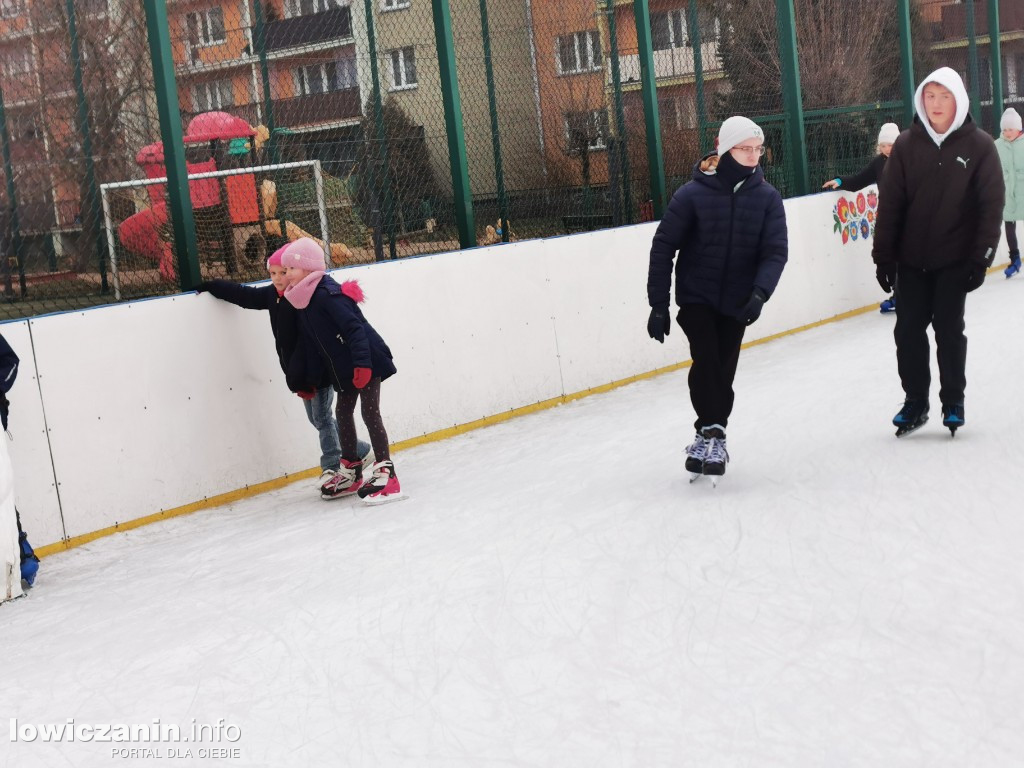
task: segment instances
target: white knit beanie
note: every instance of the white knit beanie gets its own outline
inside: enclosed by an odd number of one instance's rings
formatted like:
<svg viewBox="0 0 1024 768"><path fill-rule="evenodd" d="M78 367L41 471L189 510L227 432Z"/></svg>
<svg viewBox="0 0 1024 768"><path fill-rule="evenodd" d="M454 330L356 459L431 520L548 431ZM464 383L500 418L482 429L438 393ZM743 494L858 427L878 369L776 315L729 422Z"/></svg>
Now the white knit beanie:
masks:
<svg viewBox="0 0 1024 768"><path fill-rule="evenodd" d="M751 139L760 139L763 143L764 137L763 130L751 120L742 116L731 116L723 122L719 131L717 153L721 156L744 141Z"/></svg>
<svg viewBox="0 0 1024 768"><path fill-rule="evenodd" d="M1000 130L1013 129L1020 131L1022 130L1022 119L1020 114L1013 108L1006 109L1001 118L1000 125Z"/></svg>
<svg viewBox="0 0 1024 768"><path fill-rule="evenodd" d="M899 127L894 123L889 122L882 125L878 135L877 143L881 144L885 143L890 144L894 144L900 133Z"/></svg>

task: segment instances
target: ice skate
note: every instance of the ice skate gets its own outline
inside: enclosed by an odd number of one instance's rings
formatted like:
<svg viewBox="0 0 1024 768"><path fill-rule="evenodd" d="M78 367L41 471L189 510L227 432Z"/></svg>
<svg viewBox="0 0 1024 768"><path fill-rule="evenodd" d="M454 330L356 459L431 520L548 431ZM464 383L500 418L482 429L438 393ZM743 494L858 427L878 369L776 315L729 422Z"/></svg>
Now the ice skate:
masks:
<svg viewBox="0 0 1024 768"><path fill-rule="evenodd" d="M321 488L321 498L328 500L343 498L355 494L363 487L362 476L362 462L341 459L341 464L339 468L334 474Z"/></svg>
<svg viewBox="0 0 1024 768"><path fill-rule="evenodd" d="M686 456L685 465L685 469L691 474L690 481L692 483L703 475L703 468L704 462L707 452L707 442L702 434L698 432L695 436L694 441L685 451Z"/></svg>
<svg viewBox="0 0 1024 768"><path fill-rule="evenodd" d="M942 408L943 422L943 426L947 427L950 431L952 436L955 437L956 430L965 425L965 419L964 404L962 400L955 403L943 404Z"/></svg>
<svg viewBox="0 0 1024 768"><path fill-rule="evenodd" d="M1021 258L1019 254L1011 254L1011 260L1009 266L1004 271L1004 276L1008 279L1016 275L1021 270Z"/></svg>
<svg viewBox="0 0 1024 768"><path fill-rule="evenodd" d="M891 297L884 300L880 303L879 308L880 313L891 313L896 311L896 307L894 297Z"/></svg>
<svg viewBox="0 0 1024 768"><path fill-rule="evenodd" d="M369 505L378 505L405 499L406 495L402 493L399 482L394 470L393 463L388 459L374 464L370 479L359 488L358 493L363 502Z"/></svg>
<svg viewBox="0 0 1024 768"><path fill-rule="evenodd" d="M928 421L929 404L926 399L907 398L902 408L892 421L893 425L897 427L896 436L901 437L918 429Z"/></svg>
<svg viewBox="0 0 1024 768"><path fill-rule="evenodd" d="M719 480L725 473L729 458L726 443L726 438L724 430L720 425L714 425L703 429L703 435L706 441L706 454L703 465L703 475L711 477L712 485L716 487Z"/></svg>

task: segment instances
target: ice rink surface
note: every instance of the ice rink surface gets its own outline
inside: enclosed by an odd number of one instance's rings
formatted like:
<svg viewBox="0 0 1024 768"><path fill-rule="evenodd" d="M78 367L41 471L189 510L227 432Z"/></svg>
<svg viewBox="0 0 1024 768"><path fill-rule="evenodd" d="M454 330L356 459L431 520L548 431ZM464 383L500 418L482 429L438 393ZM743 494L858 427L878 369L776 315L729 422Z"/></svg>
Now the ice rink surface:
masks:
<svg viewBox="0 0 1024 768"><path fill-rule="evenodd" d="M891 331L894 319L874 312L747 349L740 360L736 407L728 432L732 464L717 490L704 480L689 486L681 457L693 431L684 370L394 456L408 501L369 509L352 500L323 503L310 479L250 500L122 533L46 559L30 596L0 607L0 714L24 724L182 724L232 724L237 741L199 744L0 741L0 766L97 766L136 765L574 767L951 766L1024 766L1024 518L1019 469L1024 441L1024 278L1007 281L998 273L968 299L967 425L954 440L941 426L935 379L931 423L898 441L889 422L901 403ZM200 756L210 746L238 750L226 759ZM648 344L642 309L637 315L637 344ZM126 748L154 750L134 758L111 754ZM678 326L667 341L685 352Z"/></svg>

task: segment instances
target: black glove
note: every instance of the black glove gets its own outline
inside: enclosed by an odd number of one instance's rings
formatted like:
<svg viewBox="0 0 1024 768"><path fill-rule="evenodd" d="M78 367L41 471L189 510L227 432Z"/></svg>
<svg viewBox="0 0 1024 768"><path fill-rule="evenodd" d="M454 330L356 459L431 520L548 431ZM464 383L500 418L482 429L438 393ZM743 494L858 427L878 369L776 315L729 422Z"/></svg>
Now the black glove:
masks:
<svg viewBox="0 0 1024 768"><path fill-rule="evenodd" d="M213 284L212 281L203 281L196 286L194 290L198 294L210 291Z"/></svg>
<svg viewBox="0 0 1024 768"><path fill-rule="evenodd" d="M885 293L892 293L895 287L897 275L897 265L893 262L885 262L876 265L876 278L879 285Z"/></svg>
<svg viewBox="0 0 1024 768"><path fill-rule="evenodd" d="M652 307L647 326L648 333L651 338L663 343L665 336L669 335L671 324L667 304L661 304Z"/></svg>
<svg viewBox="0 0 1024 768"><path fill-rule="evenodd" d="M767 300L767 294L761 289L755 286L749 298L740 312L739 319L749 326L759 318L764 304Z"/></svg>
<svg viewBox="0 0 1024 768"><path fill-rule="evenodd" d="M968 293L980 287L983 283L985 279L987 270L985 264L969 261L966 265L966 271L964 287Z"/></svg>

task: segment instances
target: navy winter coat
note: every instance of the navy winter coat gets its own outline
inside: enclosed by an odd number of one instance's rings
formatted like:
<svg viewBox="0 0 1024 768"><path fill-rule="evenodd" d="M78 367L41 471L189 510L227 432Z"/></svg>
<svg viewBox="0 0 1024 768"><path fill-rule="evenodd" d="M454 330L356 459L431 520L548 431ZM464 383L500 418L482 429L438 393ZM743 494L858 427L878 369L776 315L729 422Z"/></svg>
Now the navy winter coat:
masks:
<svg viewBox="0 0 1024 768"><path fill-rule="evenodd" d="M397 372L390 349L381 337L365 318L356 303L362 300L362 292L356 281L348 281L343 286L325 274L314 291L307 307L299 312L302 328L307 340L306 346L311 354L318 354L337 390L352 389L354 367L372 368L374 378L386 379Z"/></svg>
<svg viewBox="0 0 1024 768"><path fill-rule="evenodd" d="M247 309L268 311L278 359L285 376L290 391L295 392L328 386L331 382L317 355L308 355L299 326L298 312L277 290L272 284L258 287L246 286L222 279L207 281L203 286L215 297Z"/></svg>
<svg viewBox="0 0 1024 768"><path fill-rule="evenodd" d="M693 179L678 189L670 202L654 237L650 254L648 293L650 306L667 306L670 298L672 264L678 250L679 256L675 267L677 304L697 303L710 306L723 315L737 317L756 285L770 297L777 285L788 257L788 238L784 206L779 192L765 180L760 165L734 192L716 175L704 174L697 164L694 169Z"/></svg>

